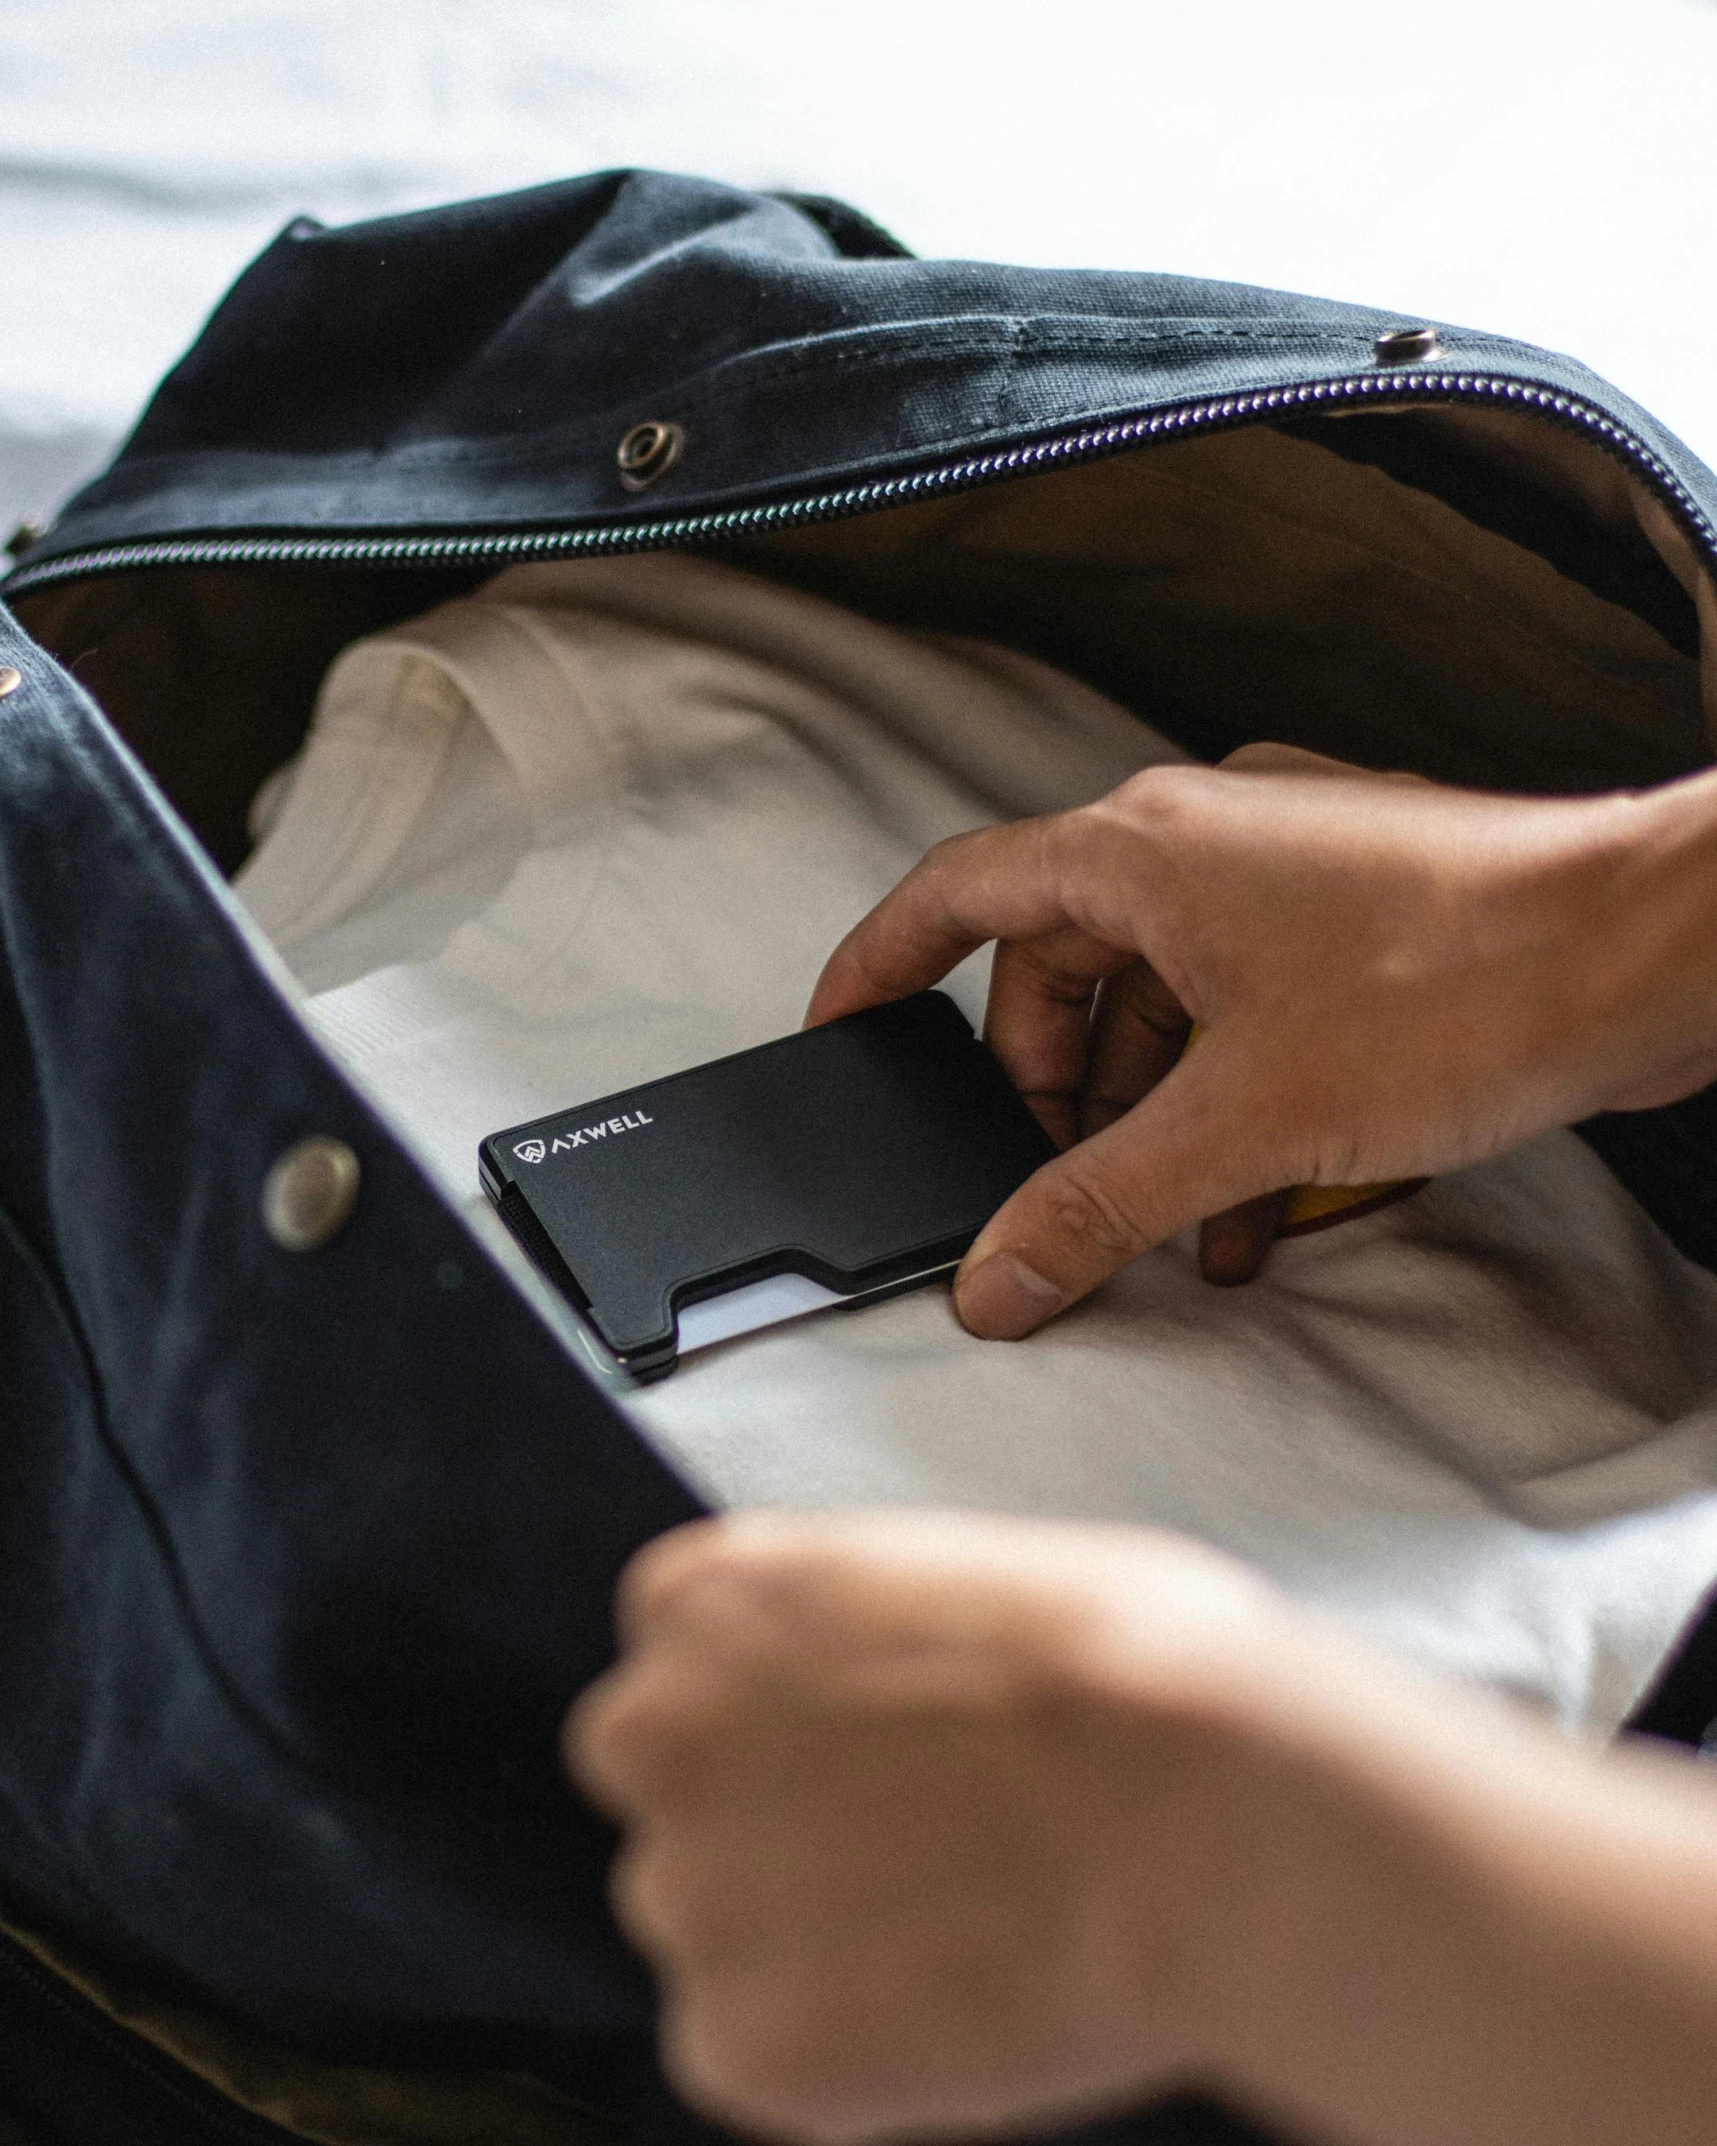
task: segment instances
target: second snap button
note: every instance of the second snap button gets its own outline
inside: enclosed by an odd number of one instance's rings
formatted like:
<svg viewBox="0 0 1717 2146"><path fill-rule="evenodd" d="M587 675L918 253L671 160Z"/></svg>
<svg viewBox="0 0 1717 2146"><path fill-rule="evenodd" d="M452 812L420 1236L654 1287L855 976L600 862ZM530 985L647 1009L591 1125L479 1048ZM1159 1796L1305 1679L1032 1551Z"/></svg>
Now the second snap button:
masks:
<svg viewBox="0 0 1717 2146"><path fill-rule="evenodd" d="M1441 338L1436 328L1427 325L1391 331L1378 338L1375 344L1375 354L1378 362L1387 365L1419 363L1435 359L1442 354Z"/></svg>
<svg viewBox="0 0 1717 2146"><path fill-rule="evenodd" d="M621 485L629 491L642 491L664 476L679 460L685 444L683 427L667 421L648 421L631 427L621 439L617 452L617 464Z"/></svg>
<svg viewBox="0 0 1717 2146"><path fill-rule="evenodd" d="M313 1251L331 1240L349 1219L356 1202L361 1172L357 1154L343 1141L318 1134L299 1141L280 1155L268 1172L262 1189L261 1210L266 1233L279 1248L294 1252Z"/></svg>

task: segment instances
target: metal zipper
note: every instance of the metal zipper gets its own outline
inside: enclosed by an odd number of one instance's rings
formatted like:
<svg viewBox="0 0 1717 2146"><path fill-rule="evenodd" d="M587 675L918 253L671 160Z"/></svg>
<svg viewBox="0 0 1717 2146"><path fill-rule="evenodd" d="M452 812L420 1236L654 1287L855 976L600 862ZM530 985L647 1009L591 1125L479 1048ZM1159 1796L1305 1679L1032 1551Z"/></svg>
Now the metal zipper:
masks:
<svg viewBox="0 0 1717 2146"><path fill-rule="evenodd" d="M1057 466L1099 458L1149 441L1337 403L1408 401L1420 397L1476 400L1524 408L1589 437L1641 474L1679 513L1717 566L1717 525L1660 455L1597 406L1554 387L1501 375L1415 370L1358 374L1187 403L988 453L966 456L908 473L758 506L644 522L482 535L185 538L98 547L30 566L26 559L0 587L6 597L84 575L143 567L226 565L418 565L500 563L569 556L662 549L840 519Z"/></svg>

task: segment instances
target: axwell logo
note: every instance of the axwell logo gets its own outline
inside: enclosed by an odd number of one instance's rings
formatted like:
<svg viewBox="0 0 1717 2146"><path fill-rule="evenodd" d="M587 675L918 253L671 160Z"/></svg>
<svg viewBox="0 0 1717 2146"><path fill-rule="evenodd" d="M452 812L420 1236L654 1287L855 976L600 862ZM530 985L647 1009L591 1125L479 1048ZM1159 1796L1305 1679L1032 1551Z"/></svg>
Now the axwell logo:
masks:
<svg viewBox="0 0 1717 2146"><path fill-rule="evenodd" d="M650 1114L637 1112L610 1119L597 1124L571 1129L547 1142L535 1138L516 1144L512 1151L518 1159L528 1164L540 1164L549 1156L574 1149L654 1123Z"/></svg>

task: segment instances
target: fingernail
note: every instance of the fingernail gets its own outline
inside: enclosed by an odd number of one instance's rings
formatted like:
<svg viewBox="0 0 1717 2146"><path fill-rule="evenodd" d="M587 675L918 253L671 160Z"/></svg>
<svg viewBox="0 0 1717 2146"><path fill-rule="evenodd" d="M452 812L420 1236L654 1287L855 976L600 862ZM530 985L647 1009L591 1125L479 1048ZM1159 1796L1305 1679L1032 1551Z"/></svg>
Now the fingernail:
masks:
<svg viewBox="0 0 1717 2146"><path fill-rule="evenodd" d="M1032 1332L1067 1302L1063 1291L1010 1254L993 1254L957 1279L955 1294L956 1313L967 1330L982 1338L1019 1339Z"/></svg>

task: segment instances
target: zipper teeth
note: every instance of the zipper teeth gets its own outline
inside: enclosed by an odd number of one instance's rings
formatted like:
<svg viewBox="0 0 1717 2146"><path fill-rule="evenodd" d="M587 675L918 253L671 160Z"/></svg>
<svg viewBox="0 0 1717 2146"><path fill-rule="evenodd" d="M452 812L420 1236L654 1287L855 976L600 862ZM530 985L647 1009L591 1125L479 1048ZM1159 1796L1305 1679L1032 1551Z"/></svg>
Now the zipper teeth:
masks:
<svg viewBox="0 0 1717 2146"><path fill-rule="evenodd" d="M1643 474L1679 511L1717 563L1717 525L1660 455L1597 406L1553 387L1500 375L1413 371L1352 375L1194 402L908 473L771 504L641 523L491 535L189 538L107 546L16 569L0 587L7 596L86 574L147 566L240 564L401 565L520 560L576 554L662 549L856 515L940 492L963 489L1050 466L1088 460L1157 438L1335 402L1421 397L1471 397L1528 408L1591 436Z"/></svg>

